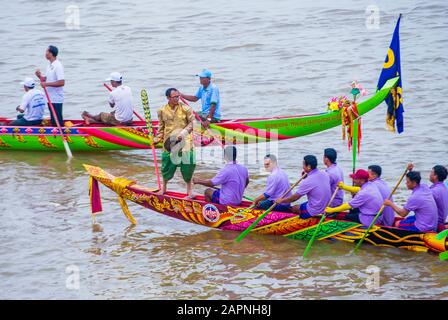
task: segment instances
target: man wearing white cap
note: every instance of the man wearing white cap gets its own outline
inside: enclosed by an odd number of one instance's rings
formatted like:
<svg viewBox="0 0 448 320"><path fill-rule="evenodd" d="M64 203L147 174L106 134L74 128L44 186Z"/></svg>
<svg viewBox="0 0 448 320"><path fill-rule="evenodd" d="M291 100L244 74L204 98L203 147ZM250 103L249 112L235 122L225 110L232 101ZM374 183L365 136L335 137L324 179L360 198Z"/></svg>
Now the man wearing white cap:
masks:
<svg viewBox="0 0 448 320"><path fill-rule="evenodd" d="M131 90L128 86L122 85L123 77L119 72L113 72L105 81L110 81L111 85L114 89L110 93L108 101L111 107L116 109L110 113L102 112L95 116L92 115L86 111L81 114L87 125L88 124L93 123L102 123L115 126L124 125L132 125L133 113L133 107L132 94Z"/></svg>
<svg viewBox="0 0 448 320"><path fill-rule="evenodd" d="M8 125L13 126L31 126L40 125L42 121L45 110L46 100L43 92L35 88L35 81L31 78L27 77L23 82L21 82L26 93L23 96L21 104L15 109L22 114L18 115L16 120L13 121Z"/></svg>
<svg viewBox="0 0 448 320"><path fill-rule="evenodd" d="M204 122L204 126L208 127L210 123L219 122L221 118L220 105L220 97L218 88L215 84L211 83L211 79L212 75L211 71L204 69L201 73L197 75L199 77L201 86L200 87L195 95L190 95L180 94L183 98L189 101L195 102L201 100L202 105L202 109L199 115Z"/></svg>

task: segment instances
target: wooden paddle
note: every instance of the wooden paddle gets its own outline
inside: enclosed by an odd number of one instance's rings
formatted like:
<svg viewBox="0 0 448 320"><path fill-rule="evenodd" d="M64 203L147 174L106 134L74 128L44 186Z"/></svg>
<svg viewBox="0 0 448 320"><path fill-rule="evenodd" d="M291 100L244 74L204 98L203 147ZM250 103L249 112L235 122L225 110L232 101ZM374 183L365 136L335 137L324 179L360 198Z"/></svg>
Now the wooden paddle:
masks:
<svg viewBox="0 0 448 320"><path fill-rule="evenodd" d="M153 155L153 157L155 168L157 179L158 187L160 191L161 189L161 185L160 176L158 168L157 158L154 145L154 135L151 118L150 110L149 105L149 101L147 93L145 89L141 89L141 98L144 111L145 115L147 129Z"/></svg>
<svg viewBox="0 0 448 320"><path fill-rule="evenodd" d="M303 257L304 258L306 257L315 239L326 216L326 212L324 212L312 236L312 237L308 243L308 244L304 252ZM331 198L326 207L329 207L333 201L336 195L339 190L339 185L335 190Z"/></svg>
<svg viewBox="0 0 448 320"><path fill-rule="evenodd" d="M145 122L145 118L144 120L140 115L135 112L137 111L133 111L133 113L135 116L139 118L139 120ZM103 83L104 87L111 92L112 90L112 88L105 83Z"/></svg>
<svg viewBox="0 0 448 320"><path fill-rule="evenodd" d="M221 140L221 138L217 139L210 130L210 129L205 126L200 116L199 116L182 96L180 96L181 101L191 108L196 119L200 122L202 126L208 133L212 137L220 144L221 148L224 148L224 146Z"/></svg>
<svg viewBox="0 0 448 320"><path fill-rule="evenodd" d="M374 218L366 231L361 239L357 244L354 250L354 253L356 253L362 243L368 234L371 229L375 224L384 209L385 205L383 204L378 212ZM387 198L388 199L390 200L393 195L404 178L409 170L407 166L406 169Z"/></svg>
<svg viewBox="0 0 448 320"><path fill-rule="evenodd" d="M260 221L270 212L274 209L277 204L277 203L273 202L275 203L264 212L247 228L235 239L236 242L240 242ZM281 197L282 198L284 197L300 183L307 175L307 173L304 173L299 180L290 187Z"/></svg>
<svg viewBox="0 0 448 320"><path fill-rule="evenodd" d="M63 132L62 128L52 103L47 90L46 85L43 84L45 83L41 81L41 85L44 90L47 100L56 123L59 130L60 135L61 135L64 147L69 160L71 160L73 157L71 150L68 144L67 139Z"/></svg>

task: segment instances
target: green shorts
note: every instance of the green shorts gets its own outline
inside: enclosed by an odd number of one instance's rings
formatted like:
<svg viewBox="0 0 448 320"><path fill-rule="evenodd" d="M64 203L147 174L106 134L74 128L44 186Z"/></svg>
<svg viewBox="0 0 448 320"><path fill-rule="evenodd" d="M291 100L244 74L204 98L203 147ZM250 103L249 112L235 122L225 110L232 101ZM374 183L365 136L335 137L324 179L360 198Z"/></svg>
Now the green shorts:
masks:
<svg viewBox="0 0 448 320"><path fill-rule="evenodd" d="M164 180L168 181L172 179L176 171L177 167L179 167L183 178L186 183L190 182L192 178L196 165L196 156L194 150L186 152L179 152L176 156L175 154L171 154L167 151L163 151L162 156L162 175Z"/></svg>

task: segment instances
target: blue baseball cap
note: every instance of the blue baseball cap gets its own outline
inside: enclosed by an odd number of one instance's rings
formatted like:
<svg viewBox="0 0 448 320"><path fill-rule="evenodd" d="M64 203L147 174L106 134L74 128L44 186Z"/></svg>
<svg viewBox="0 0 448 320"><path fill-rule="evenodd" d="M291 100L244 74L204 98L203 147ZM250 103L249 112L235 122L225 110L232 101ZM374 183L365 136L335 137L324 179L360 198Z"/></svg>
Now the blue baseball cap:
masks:
<svg viewBox="0 0 448 320"><path fill-rule="evenodd" d="M207 69L203 69L201 73L196 75L197 76L203 78L211 78L212 76L212 72Z"/></svg>

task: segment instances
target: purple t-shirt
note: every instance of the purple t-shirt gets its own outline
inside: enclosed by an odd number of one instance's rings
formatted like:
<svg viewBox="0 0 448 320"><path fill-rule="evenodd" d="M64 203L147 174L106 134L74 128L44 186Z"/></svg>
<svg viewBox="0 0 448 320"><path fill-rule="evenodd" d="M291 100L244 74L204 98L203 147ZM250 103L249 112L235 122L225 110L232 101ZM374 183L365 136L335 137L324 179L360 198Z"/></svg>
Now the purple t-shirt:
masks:
<svg viewBox="0 0 448 320"><path fill-rule="evenodd" d="M331 197L330 180L328 174L324 172L319 171L318 169L313 169L315 170L310 171L307 176L299 185L296 192L297 195L302 196L306 195L308 199L307 208L308 213L312 216L318 215L323 213Z"/></svg>
<svg viewBox="0 0 448 320"><path fill-rule="evenodd" d="M248 177L248 170L244 166L237 163L227 163L218 173L211 181L214 186L221 185L220 194L220 204L229 205L239 205L242 200Z"/></svg>
<svg viewBox="0 0 448 320"><path fill-rule="evenodd" d="M361 189L348 204L353 208L358 208L360 212L359 217L361 223L365 226L369 226L380 209L384 201L382 196L380 192L376 186L371 182L369 181L361 186ZM380 216L376 223L382 223L382 217Z"/></svg>
<svg viewBox="0 0 448 320"><path fill-rule="evenodd" d="M284 171L277 167L270 174L267 179L267 183L266 188L264 194L267 199L274 201L279 198L283 196L286 191L290 188L290 186L287 175ZM292 194L290 192L283 197L288 197Z"/></svg>
<svg viewBox="0 0 448 320"><path fill-rule="evenodd" d="M405 210L414 212L416 217L415 226L417 228L423 232L432 231L436 230L438 218L437 206L430 189L426 184L421 184L414 188L411 195L408 199L404 207Z"/></svg>
<svg viewBox="0 0 448 320"><path fill-rule="evenodd" d="M382 219L381 224L385 226L393 226L393 225L395 218L395 214L394 210L390 207L385 205L381 215ZM388 186L384 181L379 178L375 178L377 179L371 180L371 181L378 189L384 201L385 200L389 197L389 196L391 192L390 188ZM390 201L393 201L393 197L391 197Z"/></svg>
<svg viewBox="0 0 448 320"><path fill-rule="evenodd" d="M333 164L325 170L329 176L330 180L330 186L332 195L337 187L338 182L342 181L343 183L344 179L343 173L341 168L335 164ZM333 201L330 205L330 207L337 207L343 204L344 192L341 188L337 193Z"/></svg>
<svg viewBox="0 0 448 320"><path fill-rule="evenodd" d="M445 224L447 216L448 216L448 189L446 185L442 182L438 182L433 184L430 188L431 190L437 206L438 212L438 223L441 224Z"/></svg>

